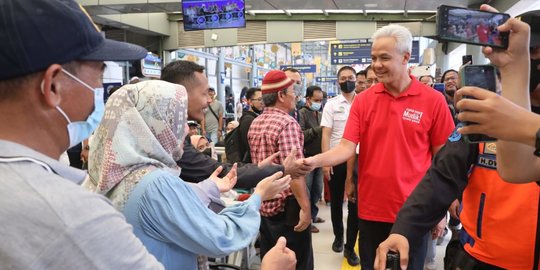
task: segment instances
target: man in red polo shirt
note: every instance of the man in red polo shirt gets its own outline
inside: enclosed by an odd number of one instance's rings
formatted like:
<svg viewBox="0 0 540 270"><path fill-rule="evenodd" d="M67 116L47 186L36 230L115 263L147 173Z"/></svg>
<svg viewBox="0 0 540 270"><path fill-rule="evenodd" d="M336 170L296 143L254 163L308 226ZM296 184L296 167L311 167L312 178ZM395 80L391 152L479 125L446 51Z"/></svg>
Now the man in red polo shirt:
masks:
<svg viewBox="0 0 540 270"><path fill-rule="evenodd" d="M404 27L397 25L388 25L374 32L372 50L372 67L379 82L367 90L357 95L351 107L343 138L337 146L322 154L304 160L304 164L315 167L329 166L341 163L354 155L356 144L360 145L358 164L358 209L360 236L360 250L361 266L362 270L373 269L377 246L387 238L400 208L424 175L431 163L431 158L442 146L453 129L453 121L443 96L424 85L408 74L407 65L411 55L412 39L411 33ZM428 234L420 239L414 239L420 243L410 247L419 247L410 251L410 259L408 269L423 269Z"/></svg>
<svg viewBox="0 0 540 270"><path fill-rule="evenodd" d="M288 114L295 110L296 104L294 86L295 82L282 71L272 70L265 75L261 88L263 101L265 106L264 112L252 122L248 134L248 140L250 147L252 162L256 164L276 152L280 153L274 162L278 164L282 163L293 149L296 149L296 158L301 159L304 142L303 132L298 122ZM274 246L280 236L285 236L287 240L287 247L295 252L297 260L297 269L304 269L309 270L314 268L311 240L311 233L308 229L311 222L311 216L310 203L304 176L291 180L291 188L279 194L278 198L263 202L260 210L261 214L260 241L260 252L262 258Z"/></svg>

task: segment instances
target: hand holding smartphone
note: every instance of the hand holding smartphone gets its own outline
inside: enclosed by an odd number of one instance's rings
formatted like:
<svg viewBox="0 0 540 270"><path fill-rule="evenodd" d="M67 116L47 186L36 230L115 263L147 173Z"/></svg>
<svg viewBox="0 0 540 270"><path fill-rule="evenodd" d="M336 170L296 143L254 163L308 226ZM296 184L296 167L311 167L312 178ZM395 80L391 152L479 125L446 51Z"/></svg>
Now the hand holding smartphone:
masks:
<svg viewBox="0 0 540 270"><path fill-rule="evenodd" d="M440 40L454 42L474 44L477 45L504 48L508 48L508 32L499 32L497 29L498 26L504 23L510 18L509 14L475 10L465 8L442 5L438 7L437 16L437 35Z"/></svg>
<svg viewBox="0 0 540 270"><path fill-rule="evenodd" d="M461 79L461 86L474 86L488 90L496 93L497 85L497 79L496 75L495 66L491 65L463 65L459 72L459 76ZM481 134L469 134L464 136L465 140L470 143L475 143L491 141L495 141L497 139ZM472 125L476 123L470 122L465 122L464 125ZM467 98L472 98L470 97L464 97Z"/></svg>
<svg viewBox="0 0 540 270"><path fill-rule="evenodd" d="M393 251L390 250L387 254L385 270L400 270L400 258L399 253L397 253Z"/></svg>

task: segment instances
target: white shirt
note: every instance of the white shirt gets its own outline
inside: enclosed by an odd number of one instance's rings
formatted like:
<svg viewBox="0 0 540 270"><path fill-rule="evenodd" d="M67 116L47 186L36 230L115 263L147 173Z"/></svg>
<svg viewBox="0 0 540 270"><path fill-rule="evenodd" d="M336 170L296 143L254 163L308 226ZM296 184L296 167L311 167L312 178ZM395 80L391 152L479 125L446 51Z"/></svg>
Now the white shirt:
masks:
<svg viewBox="0 0 540 270"><path fill-rule="evenodd" d="M349 103L343 95L339 95L334 98L330 99L326 104L323 110L322 118L321 122L321 126L331 128L330 149L336 146L340 141L343 135L345 127L349 114L350 108L353 102Z"/></svg>

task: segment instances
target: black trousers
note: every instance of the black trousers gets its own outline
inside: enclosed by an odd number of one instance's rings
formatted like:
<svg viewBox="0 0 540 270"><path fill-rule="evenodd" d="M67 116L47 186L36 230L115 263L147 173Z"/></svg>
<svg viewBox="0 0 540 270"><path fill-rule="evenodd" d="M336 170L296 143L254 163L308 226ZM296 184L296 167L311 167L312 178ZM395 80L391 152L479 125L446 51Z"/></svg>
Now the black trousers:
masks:
<svg viewBox="0 0 540 270"><path fill-rule="evenodd" d="M337 238L343 238L344 231L343 222L343 203L345 192L346 163L341 164L333 167L333 174L329 183L331 195L331 217L334 235ZM345 249L354 250L354 248L358 234L358 220L357 207L356 203L347 202L348 212Z"/></svg>
<svg viewBox="0 0 540 270"><path fill-rule="evenodd" d="M261 217L260 236L260 248L261 260L265 255L276 243L280 236L284 236L287 240L287 247L295 252L297 261L296 270L314 270L314 264L311 233L309 225L303 232L294 232L294 226L287 225L286 218L287 214L284 212L275 216L269 217Z"/></svg>
<svg viewBox="0 0 540 270"><path fill-rule="evenodd" d="M360 238L359 251L360 249L361 267L362 270L369 270L374 269L374 263L376 255L376 250L380 243L384 241L389 235L393 224L391 223L369 221L361 219L359 219ZM423 270L427 249L427 238L431 234L427 234L420 239L410 241L409 262L407 269L414 270Z"/></svg>

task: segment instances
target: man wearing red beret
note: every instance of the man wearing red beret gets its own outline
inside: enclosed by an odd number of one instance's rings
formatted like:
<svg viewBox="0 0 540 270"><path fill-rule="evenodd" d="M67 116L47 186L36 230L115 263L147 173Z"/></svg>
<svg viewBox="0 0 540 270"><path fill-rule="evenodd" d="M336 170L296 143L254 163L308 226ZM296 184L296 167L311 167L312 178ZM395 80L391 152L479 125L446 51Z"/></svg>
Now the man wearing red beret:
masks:
<svg viewBox="0 0 540 270"><path fill-rule="evenodd" d="M303 133L297 121L288 114L295 109L296 104L293 80L287 77L283 71L273 70L266 74L261 87L265 109L263 113L254 120L248 133L248 141L251 149L252 163L258 163L279 150L279 155L274 162L280 164L291 151L295 151L297 160L303 158L302 152L304 141ZM286 190L277 198L263 202L261 209L260 246L262 257L273 247L280 236L285 236L287 240L287 247L295 252L298 261L296 269L314 269L310 230L306 230L311 223L310 201L306 189L305 177L301 177L291 180L291 188Z"/></svg>

